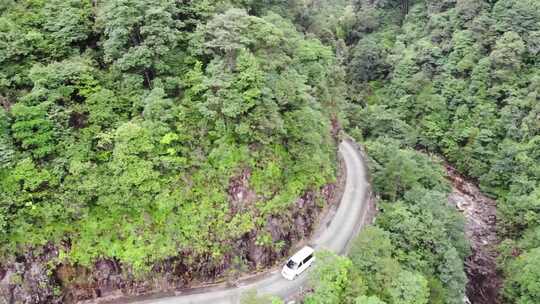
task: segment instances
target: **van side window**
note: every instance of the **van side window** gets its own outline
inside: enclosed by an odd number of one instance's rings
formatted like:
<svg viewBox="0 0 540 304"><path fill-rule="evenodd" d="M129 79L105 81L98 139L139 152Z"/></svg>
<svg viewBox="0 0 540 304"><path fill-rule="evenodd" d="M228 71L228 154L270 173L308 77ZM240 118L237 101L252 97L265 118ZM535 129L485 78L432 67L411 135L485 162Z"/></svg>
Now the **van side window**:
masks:
<svg viewBox="0 0 540 304"><path fill-rule="evenodd" d="M306 257L303 261L303 263L307 263L308 261L312 259L313 255L314 254L310 254L310 255Z"/></svg>

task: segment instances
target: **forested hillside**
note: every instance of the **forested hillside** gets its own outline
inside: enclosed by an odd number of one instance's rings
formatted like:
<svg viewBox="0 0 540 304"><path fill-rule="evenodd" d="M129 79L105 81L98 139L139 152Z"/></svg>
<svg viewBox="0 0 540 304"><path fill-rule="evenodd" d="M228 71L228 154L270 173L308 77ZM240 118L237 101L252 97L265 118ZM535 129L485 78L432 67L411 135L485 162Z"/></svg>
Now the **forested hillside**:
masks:
<svg viewBox="0 0 540 304"><path fill-rule="evenodd" d="M498 200L497 232L502 244L493 243L492 248L500 253L498 263L504 282L500 299L490 298L471 289L473 303L510 303L531 304L540 302L540 215L538 207L540 195L540 2L532 0L471 1L465 0L379 1L357 0L342 8L332 27L337 52L345 54L349 88L348 131L360 142L365 143L370 159L375 189L380 195L381 214L374 228L362 233L348 259L340 264L342 271L332 276L316 275L314 280L316 303L459 303L463 303L464 287L467 281L463 273L463 258L470 253L462 238L462 219L449 210L443 183L437 183L442 168L422 154L440 156L480 185L482 190ZM421 274L401 276L396 261L407 271ZM382 275L385 283L376 283ZM350 283L361 278L362 284ZM494 277L485 280L498 280Z"/></svg>
<svg viewBox="0 0 540 304"><path fill-rule="evenodd" d="M278 1L262 4L257 1L143 1L139 0L103 1L26 1L3 1L0 7L0 274L2 303L37 303L68 302L107 294L120 289L126 294L185 286L196 280L211 280L221 276L267 266L287 254L292 243L309 235L317 214L331 196L336 174L336 122L344 101L344 74L331 49L316 38L301 34L285 16L294 8Z"/></svg>
<svg viewBox="0 0 540 304"><path fill-rule="evenodd" d="M320 252L304 302L310 304L462 304L468 296L474 304L493 303L540 304L540 2L536 0L117 0L78 1L8 0L0 2L0 303L67 303L119 293L126 295L176 289L267 267L287 256L294 243L309 236L321 210L333 198L337 172L336 146L341 127L366 148L372 182L380 212L373 226L361 232L346 257ZM443 168L445 163L453 166L497 201L497 239L489 248L498 255L497 275L505 281L500 291L493 285L495 296L471 290L464 263L473 253L464 232L465 219L447 199L452 188ZM244 298L245 303L276 303L280 301L251 293Z"/></svg>

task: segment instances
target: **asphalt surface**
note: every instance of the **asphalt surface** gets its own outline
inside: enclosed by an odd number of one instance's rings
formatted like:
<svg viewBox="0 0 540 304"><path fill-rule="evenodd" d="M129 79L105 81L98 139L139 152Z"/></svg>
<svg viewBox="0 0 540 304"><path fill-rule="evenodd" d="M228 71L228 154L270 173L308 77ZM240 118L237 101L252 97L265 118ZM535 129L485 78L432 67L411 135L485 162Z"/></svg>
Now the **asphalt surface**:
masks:
<svg viewBox="0 0 540 304"><path fill-rule="evenodd" d="M367 178L367 170L361 154L356 149L352 143L345 141L339 145L339 150L345 162L346 168L346 183L341 201L330 223L323 223L314 234L314 239L309 243L317 250L326 249L341 254L346 251L350 240L355 236L359 228L368 222L368 192L369 186ZM199 293L134 302L138 304L238 304L242 294L251 289L256 289L259 294L268 294L278 296L286 300L299 293L306 286L309 269L293 281L288 281L281 276L280 271L275 270L256 281L230 288L217 288Z"/></svg>

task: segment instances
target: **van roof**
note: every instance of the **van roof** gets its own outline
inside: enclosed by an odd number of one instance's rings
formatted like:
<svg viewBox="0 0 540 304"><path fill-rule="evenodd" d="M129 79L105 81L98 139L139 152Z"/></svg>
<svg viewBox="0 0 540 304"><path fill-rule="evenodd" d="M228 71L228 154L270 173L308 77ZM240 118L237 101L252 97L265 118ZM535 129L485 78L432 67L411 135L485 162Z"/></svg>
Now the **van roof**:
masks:
<svg viewBox="0 0 540 304"><path fill-rule="evenodd" d="M301 262L306 257L314 252L314 249L308 246L305 246L291 257L290 260L292 260L297 263Z"/></svg>

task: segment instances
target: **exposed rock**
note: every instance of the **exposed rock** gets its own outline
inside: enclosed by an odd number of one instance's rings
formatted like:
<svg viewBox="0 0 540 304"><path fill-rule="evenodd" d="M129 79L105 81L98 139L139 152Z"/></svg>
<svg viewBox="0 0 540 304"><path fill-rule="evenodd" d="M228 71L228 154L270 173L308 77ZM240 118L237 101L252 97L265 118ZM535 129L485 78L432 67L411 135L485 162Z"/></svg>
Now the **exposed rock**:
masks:
<svg viewBox="0 0 540 304"><path fill-rule="evenodd" d="M497 236L496 229L496 202L481 193L477 186L467 180L462 176L452 167L447 165L447 172L453 186L453 191L449 197L449 202L455 205L464 215L466 219L466 234L471 243L472 253L465 261L466 270L469 280L467 287L467 295L472 304L496 304L500 303L500 298L499 291L502 286L502 274L497 271L496 259L498 255L496 248L500 241Z"/></svg>
<svg viewBox="0 0 540 304"><path fill-rule="evenodd" d="M314 203L315 203L314 196L315 196L313 192L314 191L308 191L296 201L296 206L301 209L303 209L313 207Z"/></svg>
<svg viewBox="0 0 540 304"><path fill-rule="evenodd" d="M2 106L6 112L9 112L11 109L12 104L9 99L1 95L0 96L0 106Z"/></svg>
<svg viewBox="0 0 540 304"><path fill-rule="evenodd" d="M11 303L12 293L12 289L15 287L11 285L12 280L13 281L12 277L15 273L13 271L2 268L2 275L0 281L0 304L6 304Z"/></svg>
<svg viewBox="0 0 540 304"><path fill-rule="evenodd" d="M286 231L284 229L283 224L279 218L275 217L270 217L267 222L266 229L266 230L270 232L271 235L273 240L276 241L282 239L286 235Z"/></svg>
<svg viewBox="0 0 540 304"><path fill-rule="evenodd" d="M58 257L58 250L51 246L46 247L40 257L25 256L20 259L6 262L4 267L0 266L0 304L23 303L27 304L40 303L96 303L103 300L113 302L120 297L141 295L150 293L180 290L229 277L232 271L235 278L243 272L256 270L273 265L288 255L291 248L297 243L309 237L324 206L316 204L318 199L326 200L329 205L339 200L337 196L338 188L333 184L328 184L317 191L309 189L284 212L269 217L265 225L247 233L236 240L229 240L230 249L217 259L208 254L198 255L190 251L179 252L177 256L165 260L153 266L151 273L142 278L134 275L130 268L116 261L104 259L97 261L91 268L67 264L58 264L55 269L47 269L46 264ZM249 184L251 169L243 169L238 175L230 179L228 190L231 213L244 212L259 199ZM259 237L265 234L271 236L271 244L260 244ZM237 268L238 261L246 265ZM344 180L340 180L338 185L344 184Z"/></svg>
<svg viewBox="0 0 540 304"><path fill-rule="evenodd" d="M1 263L0 266L0 282L3 281L3 280L7 273L7 271Z"/></svg>
<svg viewBox="0 0 540 304"><path fill-rule="evenodd" d="M255 202L257 198L256 193L250 188L249 183L249 179L251 175L251 170L245 167L238 176L232 177L230 180L228 189L229 201L231 208L231 212L235 213L241 210L245 207Z"/></svg>
<svg viewBox="0 0 540 304"><path fill-rule="evenodd" d="M247 256L248 261L249 261L256 266L264 265L268 263L268 257L266 253L265 252L265 248L262 246L257 245L255 242L250 242L249 244Z"/></svg>
<svg viewBox="0 0 540 304"><path fill-rule="evenodd" d="M332 202L336 194L337 188L336 184L332 183L324 186L323 187L321 191L321 194L327 202Z"/></svg>
<svg viewBox="0 0 540 304"><path fill-rule="evenodd" d="M55 292L56 283L49 273L46 263L56 257L58 253L53 246L48 245L43 248L43 254L35 256L30 250L25 256L20 256L15 260L6 262L6 266L2 267L0 285L0 304L9 303L26 303L30 304L39 303L59 303L60 299Z"/></svg>

